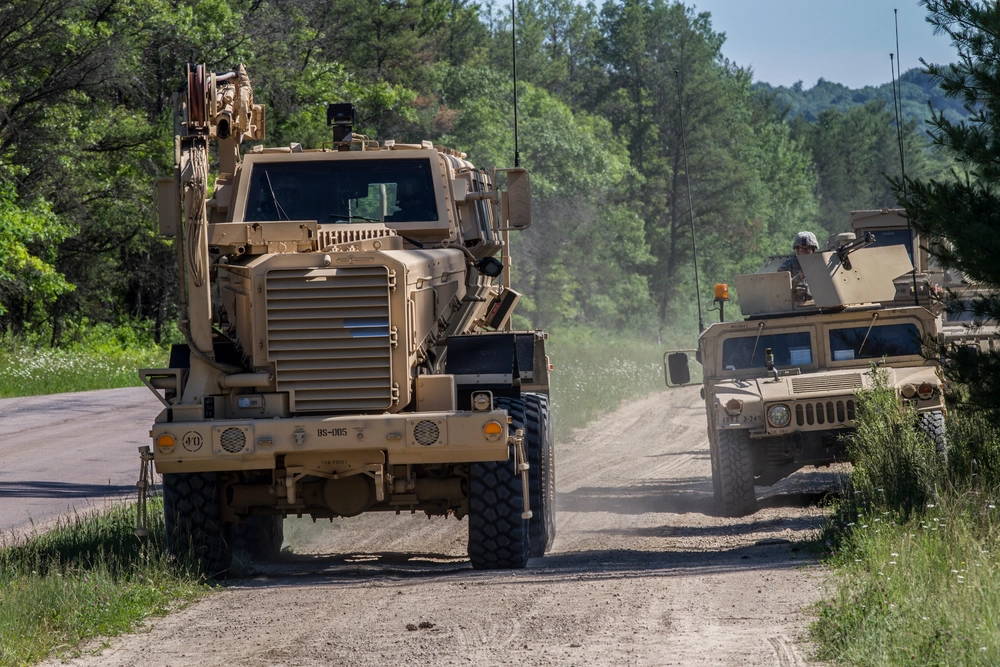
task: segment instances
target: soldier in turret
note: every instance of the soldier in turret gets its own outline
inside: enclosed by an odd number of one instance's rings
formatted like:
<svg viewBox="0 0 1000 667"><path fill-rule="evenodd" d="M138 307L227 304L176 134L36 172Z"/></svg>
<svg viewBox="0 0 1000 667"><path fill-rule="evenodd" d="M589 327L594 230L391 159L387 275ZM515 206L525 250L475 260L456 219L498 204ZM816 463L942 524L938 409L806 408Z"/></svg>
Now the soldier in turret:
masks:
<svg viewBox="0 0 1000 667"><path fill-rule="evenodd" d="M778 271L789 271L792 275L792 284L795 297L798 302L808 301L812 298L797 256L816 253L819 248L817 238L813 232L807 231L800 231L796 236L793 242L793 255L787 258L779 267Z"/></svg>

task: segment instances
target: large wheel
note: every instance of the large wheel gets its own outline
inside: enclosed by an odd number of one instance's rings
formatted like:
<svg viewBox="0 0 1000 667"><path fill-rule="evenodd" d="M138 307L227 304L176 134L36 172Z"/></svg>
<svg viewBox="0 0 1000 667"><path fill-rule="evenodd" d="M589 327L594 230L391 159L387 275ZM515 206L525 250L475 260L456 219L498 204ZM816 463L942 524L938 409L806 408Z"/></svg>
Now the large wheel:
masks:
<svg viewBox="0 0 1000 667"><path fill-rule="evenodd" d="M512 419L512 428L524 428L526 454L529 465L529 494L532 517L529 521L530 557L542 557L551 546L555 537L555 462L548 399L547 395L528 393L519 400L500 398L496 400L496 407L507 410Z"/></svg>
<svg viewBox="0 0 1000 667"><path fill-rule="evenodd" d="M918 414L917 422L918 428L926 434L934 444L936 452L944 460L947 456L947 451L948 447L944 412L941 410L931 410L933 411L922 412Z"/></svg>
<svg viewBox="0 0 1000 667"><path fill-rule="evenodd" d="M528 520L522 518L524 510L522 481L511 460L494 462L477 462L470 465L469 494L469 527L468 554L474 568L479 569L524 568L530 555L530 530ZM506 408L512 419L511 428L524 428L524 403L517 399L497 399L496 406Z"/></svg>
<svg viewBox="0 0 1000 667"><path fill-rule="evenodd" d="M168 473L163 475L163 488L166 543L168 552L182 561L188 562L202 574L209 577L219 577L224 575L231 565L232 555L228 526L221 518L218 488L218 477L216 473Z"/></svg>
<svg viewBox="0 0 1000 667"><path fill-rule="evenodd" d="M255 515L244 518L233 527L233 549L243 553L254 560L261 561L273 560L279 556L283 540L283 517L272 515Z"/></svg>
<svg viewBox="0 0 1000 667"><path fill-rule="evenodd" d="M753 513L757 507L754 485L754 467L749 434L744 430L717 430L716 435L716 453L713 477L716 481L716 502L718 510L722 515L734 517L745 516Z"/></svg>

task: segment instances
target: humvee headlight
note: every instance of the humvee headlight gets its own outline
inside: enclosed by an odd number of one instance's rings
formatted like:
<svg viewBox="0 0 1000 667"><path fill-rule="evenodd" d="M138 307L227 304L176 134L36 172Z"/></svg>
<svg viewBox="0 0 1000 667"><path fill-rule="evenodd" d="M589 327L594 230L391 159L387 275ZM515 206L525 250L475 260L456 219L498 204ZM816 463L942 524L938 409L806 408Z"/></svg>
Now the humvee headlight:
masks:
<svg viewBox="0 0 1000 667"><path fill-rule="evenodd" d="M767 420L770 425L777 428L782 428L786 426L790 423L791 416L791 412L788 406L784 404L777 404L770 406L767 410Z"/></svg>
<svg viewBox="0 0 1000 667"><path fill-rule="evenodd" d="M485 423L482 428L482 431L486 439L494 441L499 439L503 432L503 427L499 421L492 420Z"/></svg>
<svg viewBox="0 0 1000 667"><path fill-rule="evenodd" d="M471 402L473 410L478 411L488 411L492 406L491 392L476 392L472 394Z"/></svg>
<svg viewBox="0 0 1000 667"><path fill-rule="evenodd" d="M936 391L936 387L928 382L924 382L919 385L917 389L917 393L918 397L922 400L927 400L933 397Z"/></svg>
<svg viewBox="0 0 1000 667"><path fill-rule="evenodd" d="M908 383L901 385L900 392L903 397L907 399L912 399L917 393L917 388L913 384Z"/></svg>
<svg viewBox="0 0 1000 667"><path fill-rule="evenodd" d="M743 401L733 398L726 402L725 407L726 412L731 416L737 416L742 413L743 405Z"/></svg>
<svg viewBox="0 0 1000 667"><path fill-rule="evenodd" d="M168 433L164 433L156 437L155 442L157 449L164 453L171 453L176 444L176 440L174 436Z"/></svg>

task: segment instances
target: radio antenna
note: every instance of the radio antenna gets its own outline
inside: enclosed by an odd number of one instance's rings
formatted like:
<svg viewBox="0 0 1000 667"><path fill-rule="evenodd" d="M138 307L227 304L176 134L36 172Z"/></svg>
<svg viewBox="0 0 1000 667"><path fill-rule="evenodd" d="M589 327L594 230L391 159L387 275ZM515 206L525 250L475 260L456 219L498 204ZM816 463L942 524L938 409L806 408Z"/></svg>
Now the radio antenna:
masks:
<svg viewBox="0 0 1000 667"><path fill-rule="evenodd" d="M514 149L514 167L520 167L520 160L518 134L518 96L516 58L516 0L511 0L511 28L513 95L513 127Z"/></svg>
<svg viewBox="0 0 1000 667"><path fill-rule="evenodd" d="M685 178L687 193L694 271L699 333L705 330L702 308L698 266L698 255L693 198L691 183L691 174L688 162L688 153L686 143L686 130L683 101L681 100L678 105L680 121L680 133L682 157L684 164ZM674 72L677 79L677 88L679 94L681 89L681 79L679 70L675 68Z"/></svg>
<svg viewBox="0 0 1000 667"><path fill-rule="evenodd" d="M892 74L893 105L895 114L901 178L900 181L905 198L907 192L905 165L905 153L902 126L903 118L902 114L901 91L902 84L901 77L901 59L899 55L898 9L894 8L894 20L896 47L895 58L893 53L890 53L890 63ZM919 305L919 296L917 282L917 260L919 256L920 250L914 239L912 224L907 212L906 216L907 228L913 253L912 286L914 305ZM897 78L899 79L897 87Z"/></svg>

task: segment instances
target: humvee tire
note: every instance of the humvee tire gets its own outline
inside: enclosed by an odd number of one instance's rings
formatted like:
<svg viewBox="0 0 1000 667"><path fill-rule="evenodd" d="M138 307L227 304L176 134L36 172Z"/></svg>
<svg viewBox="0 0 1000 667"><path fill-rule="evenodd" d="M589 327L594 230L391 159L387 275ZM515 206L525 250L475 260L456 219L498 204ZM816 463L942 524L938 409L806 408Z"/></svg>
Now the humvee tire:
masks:
<svg viewBox="0 0 1000 667"><path fill-rule="evenodd" d="M754 485L754 471L750 437L746 430L717 430L716 435L717 440L718 482L716 489L716 500L717 510L722 516L737 517L753 514L757 507Z"/></svg>
<svg viewBox="0 0 1000 667"><path fill-rule="evenodd" d="M253 515L245 518L235 525L232 532L234 550L242 552L254 560L259 561L273 560L280 555L283 538L283 517L276 515Z"/></svg>
<svg viewBox="0 0 1000 667"><path fill-rule="evenodd" d="M526 454L529 465L529 494L532 517L529 521L530 557L542 557L552 544L555 536L555 462L550 415L547 396L543 394L525 393L520 401L498 397L495 402L497 407L507 410L513 419L512 428L524 428Z"/></svg>
<svg viewBox="0 0 1000 667"><path fill-rule="evenodd" d="M208 577L221 577L228 571L233 559L228 527L221 517L218 493L217 473L165 473L163 477L163 489L166 544L169 553L182 561L188 561L202 574Z"/></svg>
<svg viewBox="0 0 1000 667"><path fill-rule="evenodd" d="M934 410L918 413L917 424L918 428L925 433L934 444L937 454L943 459L947 459L947 440L945 418L943 411L939 410Z"/></svg>
<svg viewBox="0 0 1000 667"><path fill-rule="evenodd" d="M473 567L477 569L519 569L525 567L530 553L530 534L529 521L521 517L524 511L522 481L511 460L472 463L470 467L469 492L469 515L468 554ZM506 409L512 420L511 429L524 428L525 408L522 399L496 398L495 407Z"/></svg>

